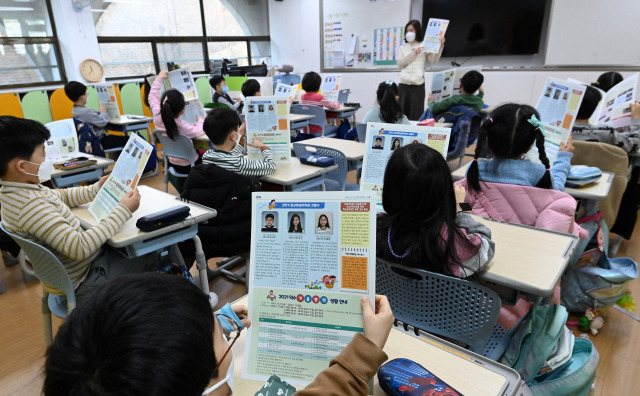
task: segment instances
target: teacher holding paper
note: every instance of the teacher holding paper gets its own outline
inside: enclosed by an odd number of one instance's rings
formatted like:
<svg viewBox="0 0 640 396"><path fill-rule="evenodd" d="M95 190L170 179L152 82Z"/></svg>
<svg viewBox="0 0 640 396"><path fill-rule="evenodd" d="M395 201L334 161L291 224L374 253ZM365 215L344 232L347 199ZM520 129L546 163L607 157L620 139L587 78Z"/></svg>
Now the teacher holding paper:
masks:
<svg viewBox="0 0 640 396"><path fill-rule="evenodd" d="M425 86L424 71L427 57L431 63L436 63L440 58L444 44L444 38L440 38L441 45L438 53L427 54L423 52L423 45L424 33L418 20L410 20L405 27L405 43L399 49L396 57L398 66L401 68L399 89L400 99L400 104L405 115L411 120L418 120L424 111L425 107Z"/></svg>

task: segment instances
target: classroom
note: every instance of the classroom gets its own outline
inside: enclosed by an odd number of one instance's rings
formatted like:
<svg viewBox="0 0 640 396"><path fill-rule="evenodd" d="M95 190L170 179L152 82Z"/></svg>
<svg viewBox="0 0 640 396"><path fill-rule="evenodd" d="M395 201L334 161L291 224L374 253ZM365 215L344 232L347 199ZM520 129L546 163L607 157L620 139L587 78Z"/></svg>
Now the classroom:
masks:
<svg viewBox="0 0 640 396"><path fill-rule="evenodd" d="M180 262L214 309L214 366L184 371L209 370L211 394L255 395L271 374L290 371L297 361L310 361L297 340L306 329L302 318L326 317L321 324L322 364L301 368L283 380L311 394L367 394L369 377L374 394L388 394L377 366L401 357L422 365L428 378L466 395L633 394L640 384L640 321L632 298L639 298L640 231L638 226L640 158L637 98L640 54L630 38L640 35L640 4L633 0L529 0L506 6L503 1L419 0L0 0L0 130L11 124L6 116L16 116L26 130L43 124L54 134L42 146L49 163L53 145L67 164L52 170L48 187L67 190L61 214L75 237L96 230L82 259L56 259L64 247L61 228L51 228L43 244L11 210L19 182L38 185L42 162L16 157L7 162L28 169L19 174L0 160L2 226L31 242L29 258L50 249L82 308L94 292L106 297L117 289L90 290L95 264L128 260L148 272L147 258L162 262L163 272L181 274ZM15 252L4 247L10 236L1 231L0 298L0 395L35 395L43 392L47 348L65 322L50 302L67 315L68 303L31 268L22 242ZM503 353L526 312L561 321L550 349L534 371ZM594 310L571 307L566 290L579 284L569 274L604 262L629 266L624 280L609 282L609 299ZM444 298L480 311L492 325L464 339L453 327L469 328L475 318L446 316L451 304L437 305L451 324L434 319L413 323L419 309L406 284L428 285L435 306ZM454 97L479 98L481 105L467 124L429 109L446 97L437 87L440 82ZM521 183L496 173L501 160L537 165L538 174ZM436 152L441 172L415 172L393 152L416 156ZM153 299L153 291L172 280L138 284L148 314L171 298ZM613 106L598 77L610 71L621 75ZM507 133L528 130L526 150L506 152ZM581 392L546 388L554 379L543 370L566 377ZM377 315L359 297L385 293L384 310ZM576 165L594 166L598 175L580 185L573 173ZM107 117L99 127L78 118L78 107ZM352 369L338 362L312 381L328 364L328 357L366 360ZM297 331L291 344L266 345L262 334L284 337ZM577 108L595 91L597 108L585 117ZM442 223L434 233L417 220L430 213ZM463 90L473 70L482 78L470 93ZM244 93L253 78L264 99ZM246 325L247 316L255 332L243 330L232 342L228 334ZM523 133L510 135L510 149L525 141ZM357 322L337 321L335 312L357 316ZM250 305L236 315L225 303ZM424 249L418 234L442 248ZM449 289L434 284L451 277L457 278ZM176 207L188 208L158 218L152 216ZM107 206L111 190L94 183L123 192ZM518 203L504 199L520 186ZM293 319L273 313L279 303ZM308 86L317 72L320 92ZM30 202L32 223L41 208ZM66 150L84 157L71 160L61 154ZM562 371L552 358L564 353ZM76 275L77 268L92 265L88 273ZM72 81L80 82L77 94L68 88ZM89 185L82 194L66 188ZM235 190L222 197L218 185ZM23 156L0 146L1 154ZM526 222L546 210L547 218ZM165 117L175 99L181 105ZM159 226L170 215L183 217ZM390 101L393 116L381 110ZM471 284L478 295L463 294ZM392 327L393 317L406 325ZM95 142L105 136L119 139Z"/></svg>

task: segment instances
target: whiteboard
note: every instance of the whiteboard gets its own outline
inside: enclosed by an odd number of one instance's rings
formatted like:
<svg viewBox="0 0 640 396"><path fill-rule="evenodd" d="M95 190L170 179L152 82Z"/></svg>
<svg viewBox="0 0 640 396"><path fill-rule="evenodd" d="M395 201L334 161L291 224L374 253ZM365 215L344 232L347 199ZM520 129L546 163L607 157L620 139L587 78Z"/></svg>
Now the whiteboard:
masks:
<svg viewBox="0 0 640 396"><path fill-rule="evenodd" d="M640 34L640 0L617 0L613 1L597 0L557 0L552 2L552 6L548 32L548 40L546 48L545 65L580 66L603 65L610 66L640 66L640 45L636 42Z"/></svg>
<svg viewBox="0 0 640 396"><path fill-rule="evenodd" d="M395 59L397 47L404 43L404 27L410 19L411 0L323 0L321 18L320 29L322 64L323 71L330 72L336 70L363 70L367 69L380 70L397 70Z"/></svg>

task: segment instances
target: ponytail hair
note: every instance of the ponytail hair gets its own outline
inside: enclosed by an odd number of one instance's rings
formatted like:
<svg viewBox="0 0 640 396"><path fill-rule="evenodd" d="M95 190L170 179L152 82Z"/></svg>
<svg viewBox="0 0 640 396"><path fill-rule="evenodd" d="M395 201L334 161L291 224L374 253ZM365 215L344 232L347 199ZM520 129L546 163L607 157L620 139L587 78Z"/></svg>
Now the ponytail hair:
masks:
<svg viewBox="0 0 640 396"><path fill-rule="evenodd" d="M538 183L538 187L551 188L551 179L549 171L550 166L544 147L544 137L537 122L533 122L535 115L535 120L539 119L539 113L532 106L513 103L507 103L497 107L486 120L482 123L474 156L474 161L470 166L467 173L467 180L471 189L480 192L479 172L477 160L486 146L497 161L504 159L518 159L528 152L529 148L535 143L539 153L540 160L545 166L547 170L544 176Z"/></svg>
<svg viewBox="0 0 640 396"><path fill-rule="evenodd" d="M403 113L396 97L399 95L398 86L394 83L388 80L379 84L376 94L380 109L380 118L387 123L395 123L402 119Z"/></svg>
<svg viewBox="0 0 640 396"><path fill-rule="evenodd" d="M168 137L173 140L177 140L179 133L176 121L174 120L179 116L177 115L185 109L185 100L183 94L175 89L169 89L161 96L161 117Z"/></svg>

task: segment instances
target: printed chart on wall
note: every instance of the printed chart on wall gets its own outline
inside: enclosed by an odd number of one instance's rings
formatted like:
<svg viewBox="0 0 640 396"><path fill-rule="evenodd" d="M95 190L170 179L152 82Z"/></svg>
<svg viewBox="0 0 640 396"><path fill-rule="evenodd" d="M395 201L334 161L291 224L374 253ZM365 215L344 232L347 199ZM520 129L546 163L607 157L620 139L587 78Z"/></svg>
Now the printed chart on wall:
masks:
<svg viewBox="0 0 640 396"><path fill-rule="evenodd" d="M276 162L290 162L291 157L290 142L289 117L289 102L288 98L275 96L270 97L264 96L259 96L255 97L248 97L245 101L245 116L248 142L252 142L256 137L272 150ZM263 157L259 148L248 146L248 154L250 159L261 160Z"/></svg>
<svg viewBox="0 0 640 396"><path fill-rule="evenodd" d="M404 43L404 27L410 18L411 0L384 1L356 0L345 1L341 0L323 0L322 7L321 35L324 59L323 68L328 69L370 69L378 67L395 66L398 48Z"/></svg>
<svg viewBox="0 0 640 396"><path fill-rule="evenodd" d="M563 80L555 78L547 78L536 107L540 115L540 121L565 130L571 131L586 88L581 84L573 83Z"/></svg>
<svg viewBox="0 0 640 396"><path fill-rule="evenodd" d="M150 155L152 151L152 146L137 134L132 134L120 155L110 175L102 187L89 207L89 211L96 221L100 222L107 216L126 194L135 189Z"/></svg>
<svg viewBox="0 0 640 396"><path fill-rule="evenodd" d="M329 361L340 353L357 332L362 332L363 320L360 300L364 295L374 302L375 288L375 195L370 192L326 192L320 195L290 192L253 192L253 206L249 291L249 316L252 322L247 338L242 378L265 380L274 374L295 385L306 385L329 366Z"/></svg>
<svg viewBox="0 0 640 396"><path fill-rule="evenodd" d="M367 124L367 132L365 144L365 152L363 160L361 191L376 191L376 202L377 212L383 212L382 203L383 180L387 162L395 150L409 144L425 144L439 152L446 158L451 129L447 128L381 123L371 123Z"/></svg>

